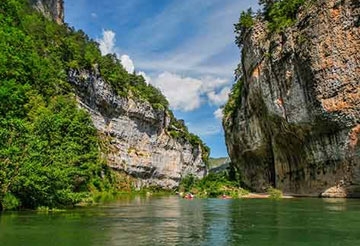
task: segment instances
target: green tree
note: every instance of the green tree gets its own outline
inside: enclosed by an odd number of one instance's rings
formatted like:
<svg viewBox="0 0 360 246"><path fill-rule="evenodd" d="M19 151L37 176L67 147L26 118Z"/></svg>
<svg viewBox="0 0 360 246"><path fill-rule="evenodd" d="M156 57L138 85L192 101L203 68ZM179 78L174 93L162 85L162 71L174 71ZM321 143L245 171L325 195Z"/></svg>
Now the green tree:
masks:
<svg viewBox="0 0 360 246"><path fill-rule="evenodd" d="M243 39L247 31L251 29L253 26L255 22L254 23L254 18L253 16L254 14L251 8L250 8L246 11L242 11L240 15L239 22L235 24L234 23L236 37L235 42L238 46L239 47L241 47L243 42Z"/></svg>

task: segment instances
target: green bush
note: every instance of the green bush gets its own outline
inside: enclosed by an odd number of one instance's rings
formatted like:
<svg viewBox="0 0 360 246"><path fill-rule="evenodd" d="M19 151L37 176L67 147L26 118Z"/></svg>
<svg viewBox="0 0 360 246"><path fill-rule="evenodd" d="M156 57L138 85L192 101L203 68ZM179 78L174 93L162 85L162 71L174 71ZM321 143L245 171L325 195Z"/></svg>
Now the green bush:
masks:
<svg viewBox="0 0 360 246"><path fill-rule="evenodd" d="M242 46L243 39L246 32L252 28L255 23L254 18L254 14L251 8L250 8L246 11L242 11L240 15L238 23L234 24L235 31L236 37L235 43L240 47Z"/></svg>
<svg viewBox="0 0 360 246"><path fill-rule="evenodd" d="M111 194L115 180L101 158L99 136L88 114L84 111L79 109L67 76L70 69L89 70L97 68L105 79L119 95L149 102L155 109L171 113L168 102L159 89L147 84L142 76L127 73L115 55L102 56L97 43L92 40L81 30L77 31L65 25L58 25L32 9L28 0L1 0L0 5L0 148L0 198L4 198L1 203L6 209L19 207L28 208L47 207L51 209L58 207L71 206L90 197L90 193L98 193ZM201 144L200 140L192 137L185 131L188 141Z"/></svg>
<svg viewBox="0 0 360 246"><path fill-rule="evenodd" d="M296 16L299 9L307 0L280 0L276 1L266 1L263 3L264 7L264 11L263 15L264 15L266 20L268 20L269 24L269 28L271 32L277 32L282 31L286 28L294 24L296 20Z"/></svg>
<svg viewBox="0 0 360 246"><path fill-rule="evenodd" d="M83 68L88 67L90 63L99 58L99 52L90 54L97 47L83 32L70 30L65 26L57 25L31 9L27 0L5 0L0 3L0 152L0 197L3 197L2 206L6 209L12 209L20 206L26 208L35 208L41 206L46 206L50 208L72 205L78 202L90 192L89 187L93 178L97 177L104 183L109 182L102 178L103 167L101 163L97 132L92 123L87 113L79 109L68 85L66 72L70 63Z"/></svg>
<svg viewBox="0 0 360 246"><path fill-rule="evenodd" d="M0 202L0 204L2 204L3 209L6 210L15 210L19 208L20 206L20 202L15 196L10 193L6 193L5 195Z"/></svg>
<svg viewBox="0 0 360 246"><path fill-rule="evenodd" d="M185 177L181 180L179 188L179 192L190 192L194 194L198 197L218 197L224 195L230 196L234 198L239 198L244 195L248 193L247 191L239 187L237 182L230 180L228 175L225 171L221 173L210 173L202 179L199 179L191 175Z"/></svg>
<svg viewBox="0 0 360 246"><path fill-rule="evenodd" d="M236 112L241 106L241 95L243 88L244 80L242 76L237 82L235 82L229 95L229 98L223 109L224 119L235 118L236 114Z"/></svg>
<svg viewBox="0 0 360 246"><path fill-rule="evenodd" d="M276 199L281 199L283 196L282 191L274 188L273 187L269 187L271 188L268 188L267 193L269 194L269 198L271 199L278 200Z"/></svg>
<svg viewBox="0 0 360 246"><path fill-rule="evenodd" d="M182 192L187 192L191 191L194 186L195 186L198 181L196 177L195 176L190 174L190 175L185 176L181 181L179 187L179 191Z"/></svg>

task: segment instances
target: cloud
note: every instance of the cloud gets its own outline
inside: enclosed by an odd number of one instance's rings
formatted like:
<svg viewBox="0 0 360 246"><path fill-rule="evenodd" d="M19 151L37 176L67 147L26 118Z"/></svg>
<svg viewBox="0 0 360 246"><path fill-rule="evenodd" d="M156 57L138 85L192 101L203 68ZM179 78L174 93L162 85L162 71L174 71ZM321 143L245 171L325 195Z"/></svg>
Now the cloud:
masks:
<svg viewBox="0 0 360 246"><path fill-rule="evenodd" d="M207 96L209 100L209 102L215 105L222 105L227 102L229 94L231 90L230 87L224 87L218 94L214 91L209 91L211 92L207 93Z"/></svg>
<svg viewBox="0 0 360 246"><path fill-rule="evenodd" d="M115 32L114 32L110 30L103 30L103 36L101 39L97 39L98 44L99 42L99 47L102 54L102 55L113 54L111 53L116 53L115 48L115 43L116 41L115 36L116 36Z"/></svg>
<svg viewBox="0 0 360 246"><path fill-rule="evenodd" d="M120 57L121 63L127 72L132 74L133 73L135 69L134 64L130 57L127 55L123 55Z"/></svg>
<svg viewBox="0 0 360 246"><path fill-rule="evenodd" d="M227 99L227 96L230 91L229 87L221 88L229 83L227 80L219 78L214 78L210 76L206 76L201 78L187 77L181 76L177 74L169 72L164 72L151 80L152 84L160 89L167 98L172 108L176 110L187 111L192 111L200 107L205 102L208 100L211 104L219 105L225 103ZM220 93L216 94L215 90L220 88L221 89Z"/></svg>
<svg viewBox="0 0 360 246"><path fill-rule="evenodd" d="M96 18L98 17L96 13L92 12L91 15L91 17L95 19Z"/></svg>
<svg viewBox="0 0 360 246"><path fill-rule="evenodd" d="M168 72L164 72L159 75L153 80L153 84L157 87L162 91L169 101L171 107L176 110L191 111L201 106L201 100L200 93L202 85L202 81L198 79L187 77L182 77L176 74Z"/></svg>
<svg viewBox="0 0 360 246"><path fill-rule="evenodd" d="M111 30L103 30L102 37L101 39L97 39L98 44L99 42L99 47L102 54L102 55L111 54L116 54L116 56L120 59L121 63L125 69L128 73L133 73L135 69L135 68L134 64L132 60L128 55L124 54L120 56L119 52L118 51L119 49L115 46L116 42L116 33Z"/></svg>
<svg viewBox="0 0 360 246"><path fill-rule="evenodd" d="M216 110L213 114L215 117L217 119L221 121L222 121L223 117L223 110L224 109L220 108Z"/></svg>
<svg viewBox="0 0 360 246"><path fill-rule="evenodd" d="M182 1L173 1L154 17L145 19L142 24L130 32L128 36L132 41L129 45L130 49L140 49L142 52L135 53L138 66L147 71L151 70L156 73L160 68L163 71L168 71L174 73L183 73L195 75L199 75L210 74L216 77L220 76L229 78L233 76L233 71L239 61L239 51L234 42L233 23L237 22L241 11L253 6L256 10L257 0L242 1L224 0L213 0L209 1L197 0L184 0ZM151 36L151 39L143 39L139 40L138 36ZM191 30L191 35L187 34L187 30ZM171 48L162 49L163 46ZM177 15L177 19L172 17Z"/></svg>
<svg viewBox="0 0 360 246"><path fill-rule="evenodd" d="M141 71L136 74L142 75L147 83L150 83L159 88L168 99L171 107L176 110L187 111L192 111L200 107L207 99L210 104L219 105L224 104L226 101L231 88L223 86L229 85L229 80L222 78L206 75L199 78L182 76L168 71L161 73L156 77L152 78L142 71ZM103 34L102 38L97 40L102 54L105 55L111 53L115 53L120 60L125 70L129 73L133 73L135 70L135 65L131 58L126 53L120 56L118 50L121 50L116 47L116 33L111 30L103 30ZM219 93L215 92L221 89Z"/></svg>
<svg viewBox="0 0 360 246"><path fill-rule="evenodd" d="M208 75L201 78L202 82L203 80L202 91L207 92L213 91L213 90L221 87L228 84L230 82L226 79L220 78L215 78L211 76Z"/></svg>

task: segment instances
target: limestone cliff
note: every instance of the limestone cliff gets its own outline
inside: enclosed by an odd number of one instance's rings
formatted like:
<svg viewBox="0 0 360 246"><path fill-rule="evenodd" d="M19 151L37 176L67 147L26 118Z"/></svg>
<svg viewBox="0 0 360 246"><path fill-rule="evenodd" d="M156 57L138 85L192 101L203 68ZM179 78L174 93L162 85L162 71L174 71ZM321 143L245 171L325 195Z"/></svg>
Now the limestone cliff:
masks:
<svg viewBox="0 0 360 246"><path fill-rule="evenodd" d="M169 129L176 131L180 129L171 129L170 118L166 110L158 110L153 108L150 103L138 100L128 95L128 98L120 97L102 77L97 69L93 72L86 70L69 70L68 80L74 87L75 93L80 107L84 108L90 115L102 141L102 150L108 165L113 169L131 176L134 181L133 185L138 188L152 186L168 189L177 188L182 177L191 174L201 179L206 173L206 167L203 157L208 154L203 153L203 147L180 137L176 138L167 133ZM59 24L64 24L64 0L29 0L33 7Z"/></svg>
<svg viewBox="0 0 360 246"><path fill-rule="evenodd" d="M225 130L227 148L232 162L241 174L245 184L256 191L262 191L271 185L286 192L305 195L344 196L359 196L360 192L360 38L360 4L358 0L319 0L299 10L295 25L278 34L269 32L264 21L258 20L244 37L242 56L243 83L240 98L235 98L240 106L230 115L226 115L223 122ZM322 193L331 187L328 192ZM336 193L337 188L341 193Z"/></svg>
<svg viewBox="0 0 360 246"><path fill-rule="evenodd" d="M53 19L55 21L59 24L63 24L64 22L64 1L62 0L30 0L30 2L34 7L36 9L42 13L49 18Z"/></svg>
<svg viewBox="0 0 360 246"><path fill-rule="evenodd" d="M154 109L149 103L127 98L117 96L110 87L97 72L82 71L72 70L69 74L69 80L74 86L80 106L89 112L96 127L102 136L104 146L107 148L104 154L110 167L114 169L130 175L137 180L135 186L139 187L148 186L156 186L168 189L177 187L181 178L189 174L202 178L206 172L206 166L202 159L202 149L200 145L195 146L184 139L176 139L170 136L167 132L170 123L170 119L165 110Z"/></svg>

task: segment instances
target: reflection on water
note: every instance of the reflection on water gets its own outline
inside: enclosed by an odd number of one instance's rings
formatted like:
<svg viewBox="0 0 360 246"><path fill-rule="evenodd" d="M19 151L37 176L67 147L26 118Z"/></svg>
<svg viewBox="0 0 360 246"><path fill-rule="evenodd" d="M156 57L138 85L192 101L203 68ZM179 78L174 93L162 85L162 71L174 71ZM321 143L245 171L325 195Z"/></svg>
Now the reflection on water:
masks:
<svg viewBox="0 0 360 246"><path fill-rule="evenodd" d="M260 200L236 200L202 199L187 200L176 197L148 198L142 197L121 199L117 202L96 207L76 209L58 213L17 212L3 213L0 217L0 245L122 245L293 245L360 245L360 200L287 199L282 201Z"/></svg>
<svg viewBox="0 0 360 246"><path fill-rule="evenodd" d="M328 204L326 207L328 210L335 211L341 211L346 210L346 203L347 199L335 198L326 198L322 200Z"/></svg>

